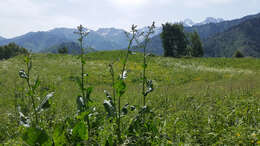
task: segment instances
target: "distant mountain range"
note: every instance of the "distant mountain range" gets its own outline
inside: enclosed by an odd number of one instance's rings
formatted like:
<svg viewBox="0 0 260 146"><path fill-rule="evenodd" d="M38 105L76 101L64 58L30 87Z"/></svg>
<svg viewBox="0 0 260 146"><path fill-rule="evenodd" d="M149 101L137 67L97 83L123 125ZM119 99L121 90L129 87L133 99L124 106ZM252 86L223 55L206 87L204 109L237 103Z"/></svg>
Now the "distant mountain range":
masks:
<svg viewBox="0 0 260 146"><path fill-rule="evenodd" d="M15 42L15 43L28 49L28 50L32 50L32 52L39 52L54 47L63 43L70 42L77 42L77 38L78 36L73 33L77 30L76 29L64 28L57 28L47 31L30 32L24 35L23 35L9 39L7 39L0 37L0 45L5 45L11 42ZM96 50L107 50L122 49L127 47L128 43L128 39L125 34L126 31L122 29L110 28L101 28L96 31L92 30L89 30L89 35L88 35L84 45L85 47L89 46L95 49ZM156 36L162 32L162 27L156 27L155 32L152 36ZM138 30L140 31L148 31L148 27L144 27L140 29ZM143 40L143 38L139 38L139 42ZM192 24L196 24L194 23L193 23L191 19ZM204 23L206 22L202 22L200 23ZM214 22L216 21L211 21Z"/></svg>
<svg viewBox="0 0 260 146"><path fill-rule="evenodd" d="M75 42L64 42L66 43L62 43L51 47L43 50L39 52L46 53L58 53L58 50L64 48L65 46L68 50L68 54L79 54L81 53L81 49L79 44ZM84 49L84 52L87 53L91 52L95 52L95 50L91 48L88 48Z"/></svg>
<svg viewBox="0 0 260 146"><path fill-rule="evenodd" d="M78 36L73 33L77 30L75 29L63 28L58 28L47 31L31 32L21 36L9 39L6 39L0 40L0 45L4 45L13 42L17 43L17 44L35 52L39 52L45 49L47 49L53 46L68 42L77 42ZM125 47L127 43L127 39L126 38L123 30L116 29L112 28L108 28L104 29L101 29L97 31L89 30L89 33L87 37L84 42L85 42L84 46L86 47L89 46L96 49L97 50L106 50L121 49ZM106 35L105 32L110 32Z"/></svg>
<svg viewBox="0 0 260 146"><path fill-rule="evenodd" d="M207 56L216 57L231 57L237 49L241 52L246 56L260 57L260 17L256 18L250 19L235 26L222 33L220 33L212 37L208 38L208 40L204 42L205 52Z"/></svg>
<svg viewBox="0 0 260 146"><path fill-rule="evenodd" d="M202 25L213 23L219 23L225 21L224 19L220 18L207 17L204 21L197 23L194 22L190 19L186 19L182 22L185 27L199 26Z"/></svg>
<svg viewBox="0 0 260 146"><path fill-rule="evenodd" d="M5 38L0 36L0 41L5 40Z"/></svg>
<svg viewBox="0 0 260 146"><path fill-rule="evenodd" d="M239 32L237 31L242 31L244 27L249 27L249 25L245 25L246 22L255 19L260 18L260 13L255 15L251 15L238 19L227 21L223 20L225 19L208 17L203 21L199 23L195 23L190 19L186 19L182 22L185 27L185 31L188 32L197 31L201 38L205 49L205 56L210 56L214 57L219 56L230 56L237 48L243 52L247 52L246 55L253 56L258 56L259 49L257 49L259 41L252 40L252 33L247 33ZM24 35L8 39L0 37L0 45L4 45L13 42L17 43L17 44L35 52L51 52L51 48L55 51L58 47L66 45L70 46L74 46L77 42L78 36L74 33L77 29L63 28L56 28L48 31L30 32ZM101 28L96 31L92 30L88 30L89 34L84 42L84 46L93 48L98 51L101 50L109 50L122 49L127 47L128 43L128 39L125 34L126 31L122 29L112 28ZM161 55L163 54L162 42L160 36L161 31L162 33L162 27L156 27L155 32L152 36L151 40L148 47L149 52ZM241 34L243 34L243 38L242 42L247 43L246 48L240 48L246 45L237 46L238 42L241 42L241 39L236 36L235 32ZM255 25L250 27L250 32L258 31L257 27L260 27L259 25L255 26L257 23L251 23ZM149 27L144 27L138 30L141 31L147 31ZM143 40L143 38L139 38L139 42ZM247 51L253 49L255 51ZM236 43L232 44L234 40ZM224 38L226 40L220 40ZM230 49L230 52L226 51ZM223 45L218 45L221 43ZM235 35L232 37L230 36Z"/></svg>
<svg viewBox="0 0 260 146"><path fill-rule="evenodd" d="M201 25L194 25L191 27L185 27L185 31L188 32L197 31L201 38L204 46L205 52L205 56L211 57L222 56L230 56L236 50L232 49L229 50L233 50L230 53L223 55L225 51L224 50L235 46L234 44L226 43L226 42L230 42L233 38L237 38L238 39L235 33L232 33L233 31L229 33L230 37L226 37L224 41L220 41L225 45L227 45L225 47L218 45L215 46L215 50L217 47L218 51L212 50L212 45L213 47L214 41L212 40L216 40L218 42L216 39L222 39L221 34L226 32L235 27L237 31L243 28L239 28L241 27L246 27L243 25L244 26L238 25L244 23L245 23L251 20L256 19L256 22L260 17L260 13L255 15L250 15L242 18L228 21L223 21L219 23L212 23ZM151 41L148 47L149 52L161 55L163 54L163 51L162 42L159 34L151 38ZM252 37L250 37L254 34L246 33L243 41L248 42L246 41L251 42ZM260 27L260 25L255 25L257 26L251 26L250 30L253 31L260 31L256 28ZM247 49L246 48L247 52L251 52L251 48L255 48L255 46L251 46L251 44L250 43ZM255 54L255 55L244 53L250 56L253 56L260 57L260 56ZM220 52L222 53L215 54L211 52ZM246 50L241 48L236 48L240 50ZM219 37L213 37L216 36L219 35ZM254 42L256 43L260 43L260 42ZM246 26L249 27L249 25Z"/></svg>

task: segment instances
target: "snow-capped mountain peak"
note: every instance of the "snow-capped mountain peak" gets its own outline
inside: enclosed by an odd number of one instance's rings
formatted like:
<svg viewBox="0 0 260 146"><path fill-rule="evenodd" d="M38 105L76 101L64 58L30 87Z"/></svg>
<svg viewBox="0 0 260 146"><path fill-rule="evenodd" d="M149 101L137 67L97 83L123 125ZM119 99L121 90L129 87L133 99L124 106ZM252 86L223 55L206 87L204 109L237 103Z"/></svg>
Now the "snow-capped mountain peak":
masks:
<svg viewBox="0 0 260 146"><path fill-rule="evenodd" d="M203 25L213 23L219 23L224 21L224 19L220 18L207 17L205 20L199 23L195 24L196 25Z"/></svg>
<svg viewBox="0 0 260 146"><path fill-rule="evenodd" d="M195 23L190 19L186 19L183 21L183 25L189 27L193 26Z"/></svg>

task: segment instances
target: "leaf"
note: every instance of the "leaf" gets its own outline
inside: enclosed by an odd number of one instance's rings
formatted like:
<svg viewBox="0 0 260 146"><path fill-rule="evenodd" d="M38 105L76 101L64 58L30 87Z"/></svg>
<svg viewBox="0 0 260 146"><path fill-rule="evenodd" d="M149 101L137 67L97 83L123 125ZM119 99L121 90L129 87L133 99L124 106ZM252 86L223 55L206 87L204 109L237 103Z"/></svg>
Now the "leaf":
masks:
<svg viewBox="0 0 260 146"><path fill-rule="evenodd" d="M153 85L152 80L148 80L146 83L147 88L148 88L145 93L144 96L146 96L151 92L153 91Z"/></svg>
<svg viewBox="0 0 260 146"><path fill-rule="evenodd" d="M133 111L137 108L134 106L130 106L130 110Z"/></svg>
<svg viewBox="0 0 260 146"><path fill-rule="evenodd" d="M55 128L53 134L53 140L55 145L66 145L67 142L68 144L66 136L65 134L66 132L65 129L66 131L64 124L59 124L55 125Z"/></svg>
<svg viewBox="0 0 260 146"><path fill-rule="evenodd" d="M87 129L84 122L82 121L81 121L77 123L72 130L72 136L77 139L82 140L87 140L88 138L88 134Z"/></svg>
<svg viewBox="0 0 260 146"><path fill-rule="evenodd" d="M28 79L28 76L24 70L20 70L19 73L20 78L23 78Z"/></svg>
<svg viewBox="0 0 260 146"><path fill-rule="evenodd" d="M104 104L105 109L108 114L109 117L115 117L116 113L115 109L116 111L116 109L113 103L112 104L112 100L104 100L103 106Z"/></svg>
<svg viewBox="0 0 260 146"><path fill-rule="evenodd" d="M84 58L82 58L81 61L82 64L86 64L86 60L85 62Z"/></svg>
<svg viewBox="0 0 260 146"><path fill-rule="evenodd" d="M123 74L124 75L120 74L120 79L126 79L128 74L127 75L127 70L125 70L124 69Z"/></svg>
<svg viewBox="0 0 260 146"><path fill-rule="evenodd" d="M27 65L29 63L31 59L30 54L28 54L24 57L24 61Z"/></svg>
<svg viewBox="0 0 260 146"><path fill-rule="evenodd" d="M119 93L119 96L121 96L125 93L126 89L126 85L124 81L121 79L119 80L115 83L115 88L118 95Z"/></svg>
<svg viewBox="0 0 260 146"><path fill-rule="evenodd" d="M32 63L33 62L29 61L28 66L28 67L29 72L32 68Z"/></svg>
<svg viewBox="0 0 260 146"><path fill-rule="evenodd" d="M83 112L85 108L85 102L83 98L81 97L83 96L78 96L77 99L77 104L78 112Z"/></svg>
<svg viewBox="0 0 260 146"><path fill-rule="evenodd" d="M40 84L39 76L38 76L32 88L34 89L32 90L34 90L38 88Z"/></svg>
<svg viewBox="0 0 260 146"><path fill-rule="evenodd" d="M128 108L129 104L128 104L124 105L124 106L121 111L122 111L122 114L125 115L128 113Z"/></svg>
<svg viewBox="0 0 260 146"><path fill-rule="evenodd" d="M40 145L47 144L49 141L49 137L45 131L39 128L33 127L28 127L30 128L26 128L24 134L23 132L22 137L23 141L24 141L29 145Z"/></svg>
<svg viewBox="0 0 260 146"><path fill-rule="evenodd" d="M112 98L110 94L107 90L104 90L104 94L105 93L107 98L110 100L112 100Z"/></svg>
<svg viewBox="0 0 260 146"><path fill-rule="evenodd" d="M25 127L30 127L30 119L24 115L21 111L21 107L19 106L18 105L18 109L19 117L20 119L19 124Z"/></svg>
<svg viewBox="0 0 260 146"><path fill-rule="evenodd" d="M86 102L88 101L92 101L90 99L90 94L92 93L93 89L93 87L88 87L86 90L86 95L85 99L86 97Z"/></svg>
<svg viewBox="0 0 260 146"><path fill-rule="evenodd" d="M46 96L41 103L37 108L36 110L38 111L38 112L46 109L50 107L50 105L49 100L52 96L53 98L54 92L52 92L46 95Z"/></svg>

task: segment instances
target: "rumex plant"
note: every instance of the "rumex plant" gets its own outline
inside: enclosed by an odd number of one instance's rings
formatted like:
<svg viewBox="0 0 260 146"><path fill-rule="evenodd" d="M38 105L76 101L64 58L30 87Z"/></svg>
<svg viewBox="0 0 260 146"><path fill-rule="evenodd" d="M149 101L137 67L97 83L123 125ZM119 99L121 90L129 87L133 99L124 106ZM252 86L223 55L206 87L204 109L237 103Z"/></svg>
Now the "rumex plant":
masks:
<svg viewBox="0 0 260 146"><path fill-rule="evenodd" d="M107 100L104 101L104 106L106 111L107 111L109 118L112 118L112 122L114 120L116 121L117 129L116 127L117 141L115 142L107 142L110 144L121 143L123 142L122 137L121 121L123 115L127 114L128 110L128 108L132 108L130 109L133 110L136 108L133 106L129 106L131 105L127 104L121 108L121 98L124 94L126 91L126 85L125 80L127 77L127 69L126 69L129 56L130 50L132 47L137 35L137 27L136 25L132 25L131 29L131 33L125 33L129 40L129 41L125 56L123 60L123 65L120 73L117 79L115 79L115 75L113 65L113 63L109 64L110 72L112 79L113 97L106 91L105 91L107 99ZM117 102L116 100L117 97Z"/></svg>
<svg viewBox="0 0 260 146"><path fill-rule="evenodd" d="M128 144L147 145L154 144L156 135L159 135L156 125L154 121L155 114L151 110L150 108L146 106L146 98L149 93L153 91L153 85L151 80L147 80L146 76L147 62L147 57L149 56L146 51L147 46L149 42L151 34L154 32L155 25L154 23L148 27L148 32L137 32L137 26L133 24L131 34L126 34L129 39L129 43L125 57L123 60L123 66L119 76L115 81L115 73L113 67L114 63L109 64L109 68L112 79L112 86L113 92L112 97L105 89L105 93L107 98L104 102L104 106L108 114L108 117L112 118L112 123L114 118L117 126L116 134L117 132L117 140L112 141L110 137L107 141L108 145L119 144ZM126 85L125 80L127 77L127 72L126 68L129 55L130 51L133 47L137 49L140 48L144 49L143 54L143 59L142 88L143 106L138 110L133 118L129 118L131 122L126 126L123 127L129 127L126 129L121 129L121 123L122 117L128 114L128 111L134 111L137 107L127 104L125 104L121 110L121 99L122 95L126 92ZM139 36L144 38L144 43L139 43ZM136 46L132 47L134 41L138 45ZM146 113L149 115L145 117Z"/></svg>
<svg viewBox="0 0 260 146"><path fill-rule="evenodd" d="M86 63L86 59L85 61L84 55L83 40L88 34L88 33L85 28L81 25L79 26L78 27L78 31L74 32L79 35L79 39L78 40L80 44L81 54L80 53L81 69L81 81L77 80L77 82L79 86L81 91L81 95L78 96L77 101L79 115L80 114L84 113L87 122L88 128L88 133L90 133L90 129L91 129L89 117L90 111L90 104L91 100L90 99L90 95L92 91L93 88L91 87L86 88L85 85L85 78L89 75L85 73L84 66Z"/></svg>
<svg viewBox="0 0 260 146"><path fill-rule="evenodd" d="M43 99L37 98L39 96L36 90L40 87L40 83L39 76L33 83L31 75L32 63L32 58L30 53L29 53L25 55L24 61L26 65L26 71L22 69L22 70L19 71L19 75L22 79L26 80L27 86L27 92L24 98L28 98L26 99L21 99L29 102L22 105L18 105L17 110L18 108L19 118L19 123L23 128L22 134L22 138L24 142L30 145L40 145L50 143L50 139L45 130L43 129L44 119L41 118L41 113L45 110L50 107L50 98L54 96L54 92L52 92L46 95Z"/></svg>
<svg viewBox="0 0 260 146"><path fill-rule="evenodd" d="M151 34L155 33L154 32L155 27L155 23L153 22L151 26L148 26L148 32L144 33L143 32L144 37L144 41L142 45L140 45L140 48L143 48L143 67L142 86L143 102L143 106L146 106L146 98L149 93L153 91L153 85L152 80L147 80L146 76L147 62L147 56L148 58L149 54L147 54L147 49L146 51L147 47L148 43L149 43Z"/></svg>
<svg viewBox="0 0 260 146"><path fill-rule="evenodd" d="M95 143L97 143L94 137L95 132L92 128L91 118L92 116L96 116L97 112L95 112L94 101L93 102L90 98L90 94L92 93L93 88L91 87L87 87L86 84L87 79L88 75L85 71L84 65L85 67L86 61L85 54L83 44L84 39L88 34L88 33L85 28L81 25L77 27L77 31L74 33L79 35L79 39L78 39L80 46L81 52L79 56L81 68L81 75L80 77L76 77L76 81L78 85L81 92L78 96L76 100L77 106L77 113L75 117L68 117L64 122L57 124L55 128L53 138L54 136L54 143L60 145L72 144L73 145L87 145Z"/></svg>
<svg viewBox="0 0 260 146"><path fill-rule="evenodd" d="M150 54L147 53L147 47L151 36L154 32L155 27L155 23L153 22L151 26L148 26L148 31L146 32L139 32L139 36L143 36L144 40L142 43L139 43L138 39L136 39L137 45L136 49L143 49L143 61L142 68L143 66L142 79L142 91L143 105L139 110L137 114L132 120L132 121L129 126L128 130L128 134L131 139L131 144L145 145L149 145L154 144L159 140L155 138L158 137L159 133L157 126L158 124L155 118L156 117L155 113L152 112L151 108L147 106L146 101L146 99L147 95L153 91L153 85L152 80L147 80L146 74L146 70L148 66L147 63L147 58Z"/></svg>

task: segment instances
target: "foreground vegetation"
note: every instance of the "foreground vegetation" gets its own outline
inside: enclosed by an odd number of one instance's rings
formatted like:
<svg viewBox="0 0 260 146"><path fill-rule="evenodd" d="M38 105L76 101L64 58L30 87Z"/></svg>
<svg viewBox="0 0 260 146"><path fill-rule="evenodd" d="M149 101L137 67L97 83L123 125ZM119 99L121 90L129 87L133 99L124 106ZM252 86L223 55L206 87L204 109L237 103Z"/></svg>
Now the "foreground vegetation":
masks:
<svg viewBox="0 0 260 146"><path fill-rule="evenodd" d="M147 104L151 109L154 114L153 120L155 127L155 131L150 130L151 133L147 133L148 137L143 136L139 140L137 135L129 140L129 121L132 121L138 113L138 109L129 113L129 116L122 117L121 126L123 143L131 142L135 138L136 142L145 141L144 137L149 140L148 144L157 145L160 143L165 144L201 144L205 145L216 144L242 144L255 145L259 144L260 136L260 113L259 109L260 105L260 60L252 58L235 59L227 58L189 58L177 59L151 56L147 58L148 65L147 70L147 78L152 79L154 86L154 91L147 96ZM69 55L39 54L33 54L32 58L33 62L33 67L31 71L31 78L34 82L38 76L41 83L37 89L38 96L42 97L54 91L54 96L50 101L51 108L41 114L44 124L40 126L46 129L47 134L51 136L59 123L68 123L68 119L75 116L77 112L76 96L81 92L75 81L80 74L80 63L77 56ZM122 61L125 57L125 51L112 51L110 52L100 52L90 53L86 55L86 69L88 73L87 84L93 88L91 99L95 102L96 119L100 120L93 123L92 128L97 123L102 123L102 127L93 130L92 136L98 136L91 140L92 143L107 144L108 139L116 139L112 137L114 127L107 119L107 113L102 103L106 98L103 90L112 91L111 83L112 83L110 72L108 66L113 62L114 72L119 74L122 67ZM17 98L26 92L26 82L19 77L18 71L26 66L23 64L24 56L18 56L14 58L0 62L0 128L1 132L0 137L1 143L8 145L19 145L23 144L21 131L25 128L19 124L19 119L16 112ZM127 69L128 71L128 76L126 80L127 87L124 96L121 97L121 107L128 103L139 109L143 103L142 86L143 55L138 53L129 56Z"/></svg>

